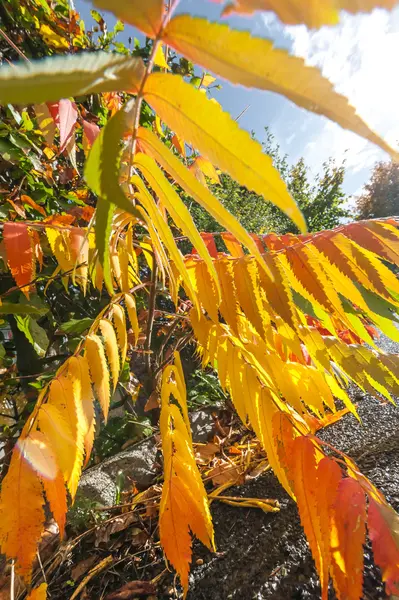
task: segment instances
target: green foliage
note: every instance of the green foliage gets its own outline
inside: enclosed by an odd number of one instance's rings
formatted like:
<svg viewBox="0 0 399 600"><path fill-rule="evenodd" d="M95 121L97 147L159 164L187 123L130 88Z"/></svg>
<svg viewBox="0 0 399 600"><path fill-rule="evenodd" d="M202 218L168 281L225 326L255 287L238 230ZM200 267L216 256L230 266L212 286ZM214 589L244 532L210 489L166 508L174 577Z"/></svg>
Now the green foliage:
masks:
<svg viewBox="0 0 399 600"><path fill-rule="evenodd" d="M188 387L188 396L187 400L190 408L199 408L205 406L212 406L219 407L225 403L226 396L221 387L219 381L219 379L215 371L211 370L206 371L198 369L191 375Z"/></svg>
<svg viewBox="0 0 399 600"><path fill-rule="evenodd" d="M365 185L361 195L356 200L357 218L362 219L376 218L399 215L399 165L393 162L381 162L376 164L372 173L370 181Z"/></svg>
<svg viewBox="0 0 399 600"><path fill-rule="evenodd" d="M331 159L323 165L322 171L313 178L303 158L299 159L296 164L291 166L287 155L282 155L279 147L270 131L266 127L266 141L263 145L264 151L273 158L274 165L278 170L286 183L290 192L305 216L309 231L313 232L335 227L352 215L345 205L347 199L343 191L343 184L345 173L344 165L339 166ZM220 178L221 184L212 185L212 192L248 231L260 234L275 232L279 234L289 233L298 233L298 229L288 217L275 205L265 201L262 197L241 186L228 175L222 174ZM223 230L217 222L194 203L190 203L190 208L197 226L201 231L216 232Z"/></svg>

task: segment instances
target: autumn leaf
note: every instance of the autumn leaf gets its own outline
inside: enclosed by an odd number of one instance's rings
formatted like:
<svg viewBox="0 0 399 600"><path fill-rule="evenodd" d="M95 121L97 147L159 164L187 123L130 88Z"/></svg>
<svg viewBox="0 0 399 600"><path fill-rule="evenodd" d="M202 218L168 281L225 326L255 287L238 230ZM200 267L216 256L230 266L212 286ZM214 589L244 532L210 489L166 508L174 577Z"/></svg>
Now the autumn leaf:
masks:
<svg viewBox="0 0 399 600"><path fill-rule="evenodd" d="M350 600L357 600L362 596L363 578L363 546L365 542L366 502L365 495L359 483L349 477L341 481L338 488L331 524L332 575L339 598L344 598Z"/></svg>
<svg viewBox="0 0 399 600"><path fill-rule="evenodd" d="M180 15L173 18L166 29L164 40L178 51L194 62L208 69L234 83L253 88L268 90L282 94L295 103L304 108L325 116L347 129L351 130L379 146L394 158L399 159L399 153L391 148L387 143L374 133L356 113L345 97L335 92L332 85L316 67L307 66L302 58L290 55L286 50L275 48L270 40L252 37L249 33L230 29L227 25L216 23L188 15ZM295 221L294 212L288 213L283 205L277 203L269 194L264 196L274 202L292 218L302 230L300 219ZM324 2L319 2L320 10L327 12ZM202 108L205 122L211 119ZM158 100L156 106L162 118L161 107ZM393 7L394 1L388 0L387 4ZM216 157L207 157L217 164ZM285 3L280 1L275 5L281 7ZM308 11L314 11L312 3ZM265 194L261 190L257 189L257 193ZM228 170L220 164L221 169ZM307 4L301 1L302 7ZM184 93L182 88L179 95ZM181 135L185 137L182 129Z"/></svg>
<svg viewBox="0 0 399 600"><path fill-rule="evenodd" d="M27 225L23 223L19 223L5 222L3 228L3 233L8 263L12 274L17 284L21 289L27 298L29 298L31 283L34 277L35 267L35 263L33 253L32 242Z"/></svg>
<svg viewBox="0 0 399 600"><path fill-rule="evenodd" d="M306 228L304 219L269 157L263 153L260 145L246 132L240 129L236 122L218 106L209 100L195 88L185 82L181 77L163 73L152 73L147 80L144 89L144 96L147 101L171 129L196 148L213 163L249 189L263 195L265 199L274 203L290 217L303 232Z"/></svg>
<svg viewBox="0 0 399 600"><path fill-rule="evenodd" d="M368 521L368 528L370 537L372 544L375 560L381 569L383 581L385 582L388 594L399 595L399 519L398 515L389 505L379 502L369 494Z"/></svg>
<svg viewBox="0 0 399 600"><path fill-rule="evenodd" d="M268 11L273 10L282 21L287 24L305 24L310 28L318 28L324 25L336 25L339 21L339 10L344 10L347 12L354 14L358 12L370 12L375 8L379 7L389 9L393 9L396 4L396 0L364 0L360 3L356 0L328 0L314 4L304 2L300 0L234 0L228 3L223 12L225 16L235 12L247 14L257 11Z"/></svg>

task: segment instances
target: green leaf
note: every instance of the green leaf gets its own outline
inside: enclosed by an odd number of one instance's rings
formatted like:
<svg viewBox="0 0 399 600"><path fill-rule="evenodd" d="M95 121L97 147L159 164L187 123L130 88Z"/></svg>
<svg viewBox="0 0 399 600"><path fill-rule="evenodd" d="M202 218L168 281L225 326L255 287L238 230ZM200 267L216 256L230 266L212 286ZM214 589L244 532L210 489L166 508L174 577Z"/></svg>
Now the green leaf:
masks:
<svg viewBox="0 0 399 600"><path fill-rule="evenodd" d="M37 354L41 357L45 355L49 342L47 335L44 329L37 324L35 320L30 317L29 315L23 316L16 315L15 319L18 327L24 334L28 340L32 345Z"/></svg>
<svg viewBox="0 0 399 600"><path fill-rule="evenodd" d="M72 96L79 96L101 92L122 91L127 89L133 93L137 92L144 75L145 68L141 58L101 52L91 52L74 55L60 56L30 63L23 63L11 66L4 66L0 68L0 104L30 104L51 101L55 101Z"/></svg>
<svg viewBox="0 0 399 600"><path fill-rule="evenodd" d="M87 317L82 319L72 319L60 325L60 330L68 334L80 334L89 329L93 322L92 318Z"/></svg>
<svg viewBox="0 0 399 600"><path fill-rule="evenodd" d="M125 195L119 184L119 172L122 150L121 141L126 125L126 110L120 110L110 119L97 138L92 147L86 163L84 173L87 184L98 197L96 212L96 223L95 228L96 244L99 254L100 261L104 271L104 280L109 291L113 289L110 269L109 252L109 247L113 214L116 206L140 219L142 217Z"/></svg>
<svg viewBox="0 0 399 600"><path fill-rule="evenodd" d="M32 315L41 316L47 312L48 312L48 308L44 307L38 307L31 304L20 304L8 302L0 304L0 314L28 315L30 314Z"/></svg>

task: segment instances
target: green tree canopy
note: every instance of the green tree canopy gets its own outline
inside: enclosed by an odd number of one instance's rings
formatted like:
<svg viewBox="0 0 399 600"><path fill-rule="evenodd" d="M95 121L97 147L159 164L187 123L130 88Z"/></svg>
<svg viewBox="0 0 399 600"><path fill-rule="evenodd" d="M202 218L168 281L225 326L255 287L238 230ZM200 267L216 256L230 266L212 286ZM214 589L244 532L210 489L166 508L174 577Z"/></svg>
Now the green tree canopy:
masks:
<svg viewBox="0 0 399 600"><path fill-rule="evenodd" d="M279 146L270 130L266 126L266 140L263 144L265 152L271 156L275 165L286 183L290 192L303 212L308 225L309 231L314 232L335 227L352 215L346 207L347 198L343 190L343 184L345 173L344 164L337 165L333 158L324 163L322 171L313 177L308 166L302 157L294 165L290 165L288 155L282 154ZM248 190L236 182L228 174L221 174L219 184L212 185L212 191L231 213L235 215L244 227L250 231L264 234L272 231L280 234L289 233L298 233L298 229L289 218L285 216L279 208L267 202L260 196ZM190 206L197 226L202 231L214 232L221 231L220 225L202 209L197 206Z"/></svg>
<svg viewBox="0 0 399 600"><path fill-rule="evenodd" d="M365 185L362 194L356 199L356 207L359 219L377 218L395 215L399 214L399 165L392 162L381 162L376 164L372 173L370 181Z"/></svg>

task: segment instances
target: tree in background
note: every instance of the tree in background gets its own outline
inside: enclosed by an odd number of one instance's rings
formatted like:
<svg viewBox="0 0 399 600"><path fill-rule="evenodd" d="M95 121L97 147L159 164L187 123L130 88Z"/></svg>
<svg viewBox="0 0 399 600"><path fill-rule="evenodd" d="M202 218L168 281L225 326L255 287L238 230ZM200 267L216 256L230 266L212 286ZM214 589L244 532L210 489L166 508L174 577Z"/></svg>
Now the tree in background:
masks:
<svg viewBox="0 0 399 600"><path fill-rule="evenodd" d="M392 162L381 162L376 164L372 173L370 181L364 187L363 193L356 199L356 208L359 219L378 218L396 215L399 213L399 165Z"/></svg>
<svg viewBox="0 0 399 600"><path fill-rule="evenodd" d="M301 209L305 217L309 230L313 232L336 227L344 220L351 217L351 213L345 206L347 198L342 188L345 174L344 164L338 166L332 158L323 164L322 171L313 178L309 167L305 162L304 158L300 158L294 165L290 165L287 154L283 155L270 130L266 127L266 141L262 144L265 152L271 156L275 166L286 183L291 194ZM260 233L275 232L279 234L290 233L298 233L297 227L279 208L269 202L265 202L263 197L252 192L241 186L225 173L219 176L220 183L212 184L212 192L241 223L248 231ZM190 206L197 226L202 231L214 232L221 231L220 225L199 206Z"/></svg>

